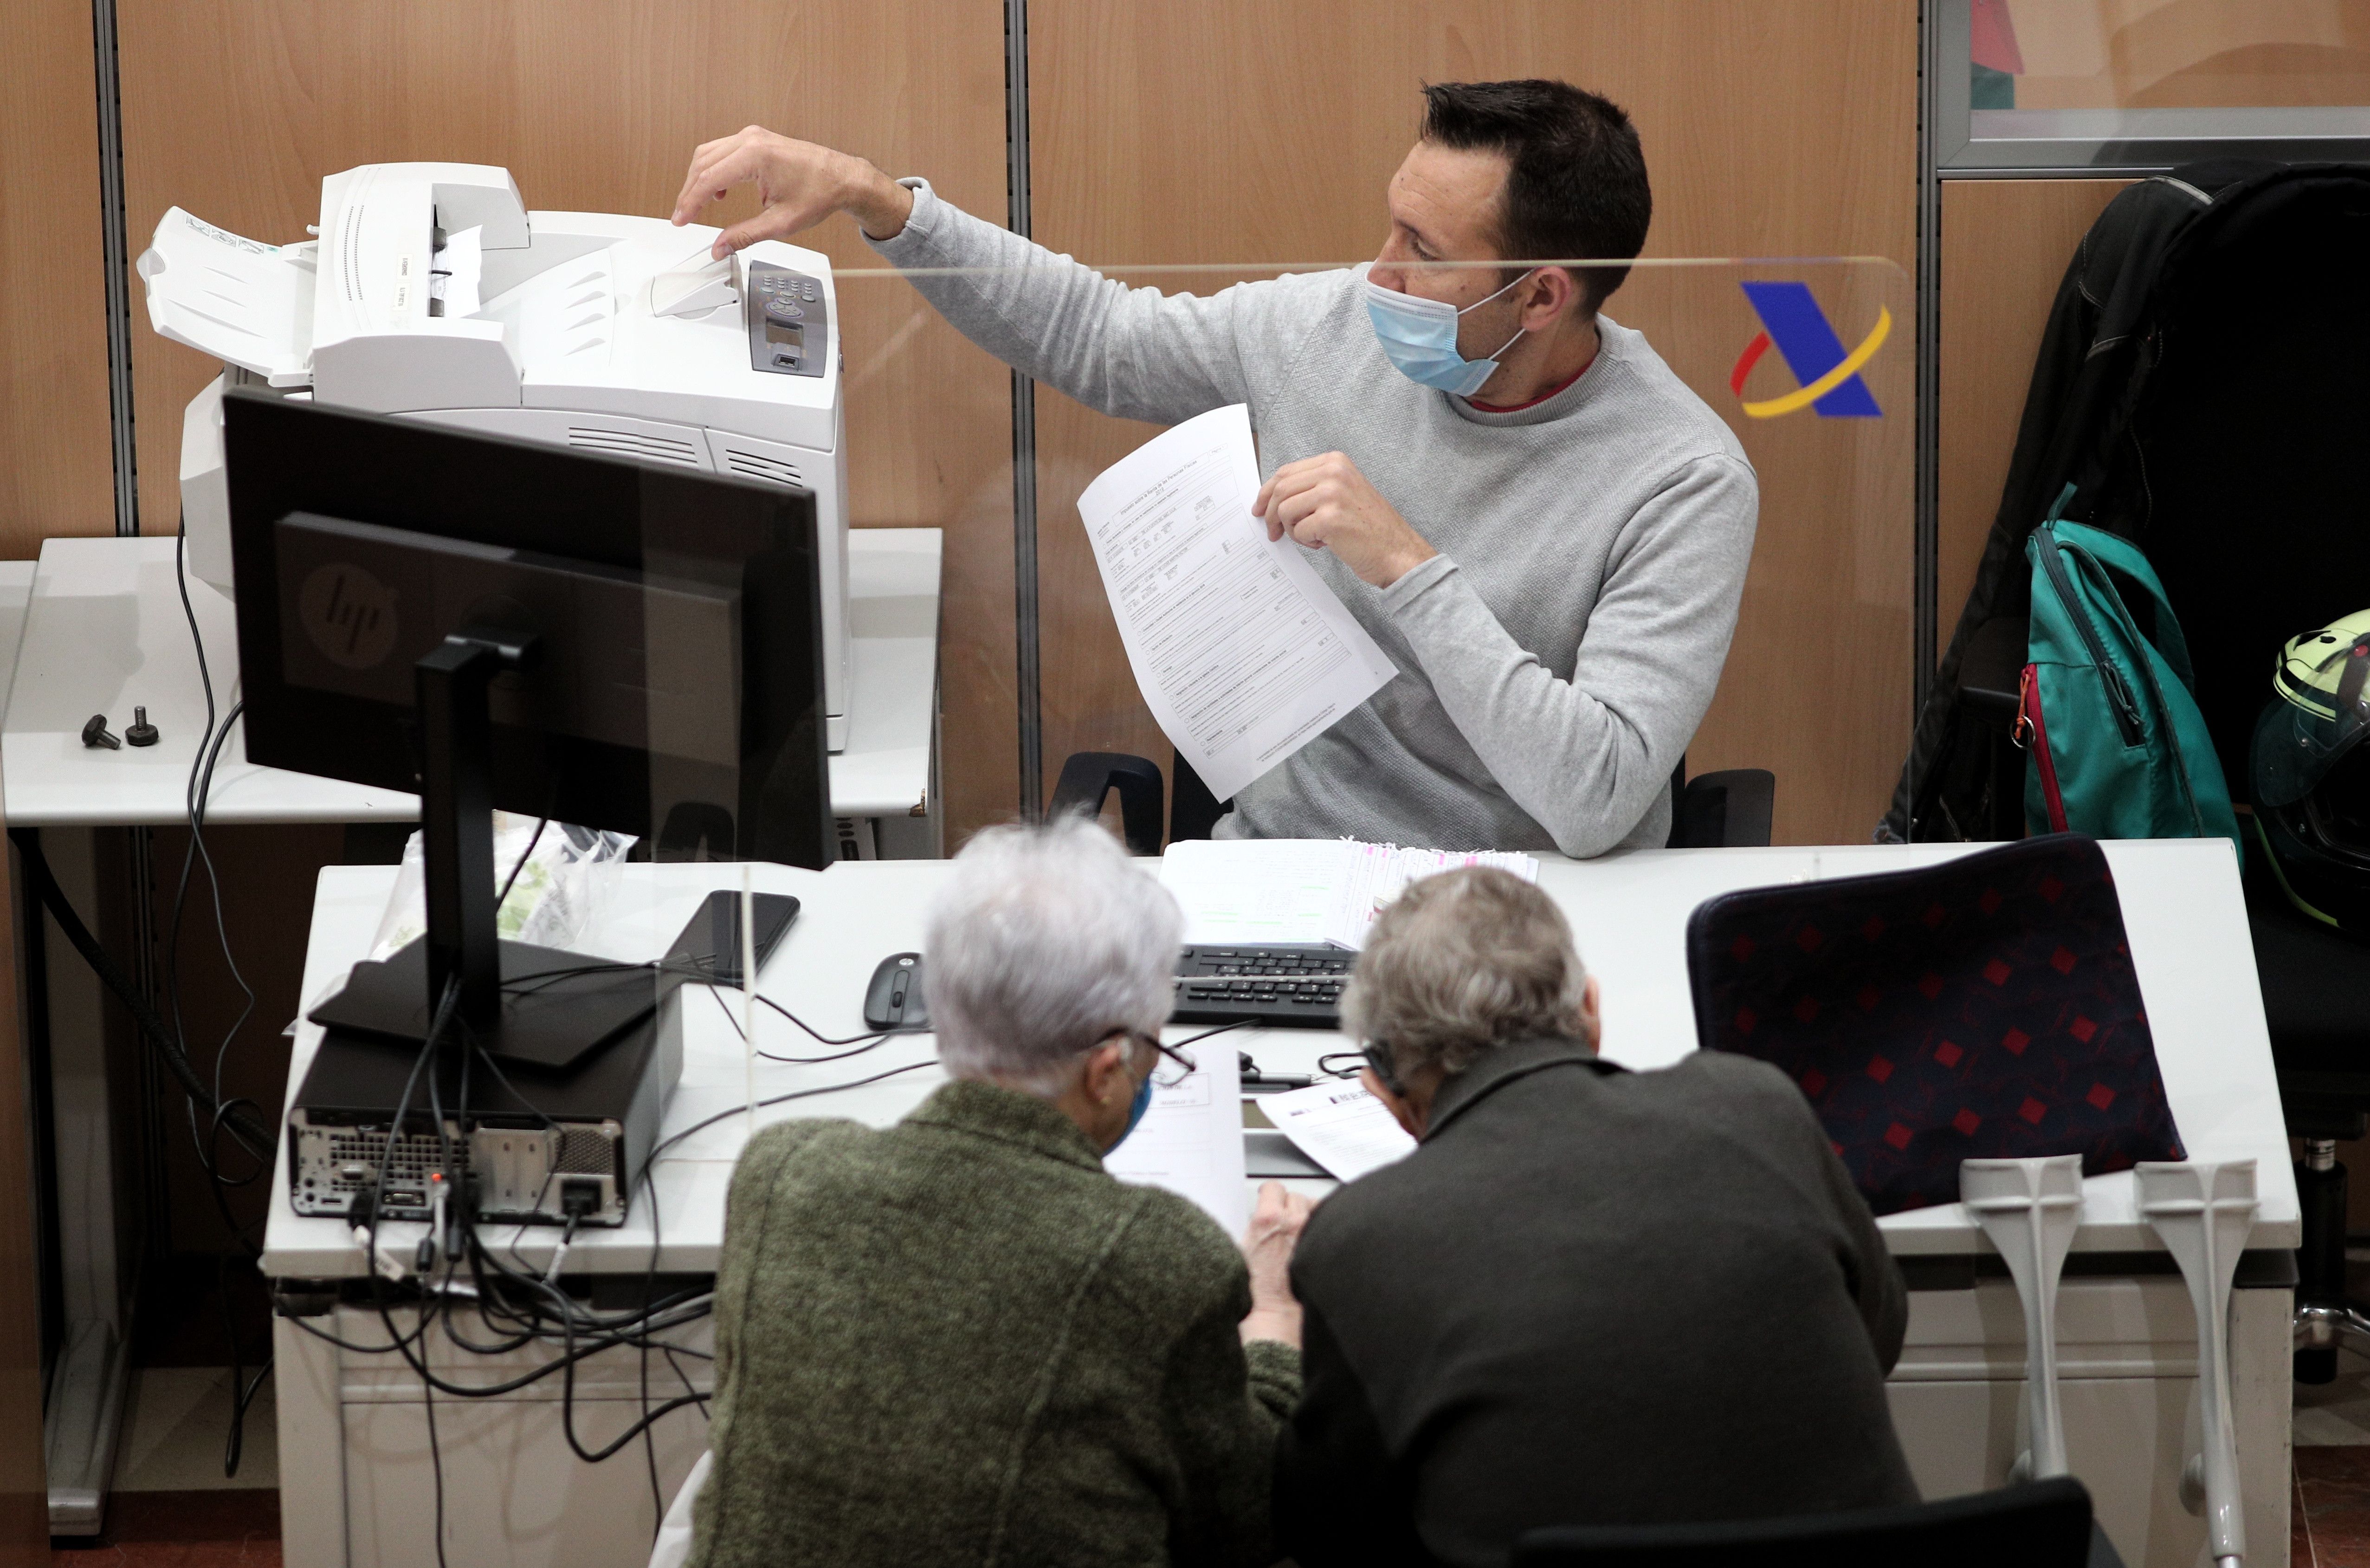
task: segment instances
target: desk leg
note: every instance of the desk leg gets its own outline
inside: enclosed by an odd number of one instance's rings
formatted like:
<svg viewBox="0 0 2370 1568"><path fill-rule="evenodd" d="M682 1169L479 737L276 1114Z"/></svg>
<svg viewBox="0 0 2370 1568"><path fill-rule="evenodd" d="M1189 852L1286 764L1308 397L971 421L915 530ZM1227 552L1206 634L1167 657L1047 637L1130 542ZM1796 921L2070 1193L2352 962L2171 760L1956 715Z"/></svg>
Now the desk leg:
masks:
<svg viewBox="0 0 2370 1568"><path fill-rule="evenodd" d="M282 1558L287 1568L344 1568L349 1557L346 1512L345 1447L340 1404L341 1351L282 1317L273 1317ZM339 1321L334 1312L317 1320L326 1328Z"/></svg>

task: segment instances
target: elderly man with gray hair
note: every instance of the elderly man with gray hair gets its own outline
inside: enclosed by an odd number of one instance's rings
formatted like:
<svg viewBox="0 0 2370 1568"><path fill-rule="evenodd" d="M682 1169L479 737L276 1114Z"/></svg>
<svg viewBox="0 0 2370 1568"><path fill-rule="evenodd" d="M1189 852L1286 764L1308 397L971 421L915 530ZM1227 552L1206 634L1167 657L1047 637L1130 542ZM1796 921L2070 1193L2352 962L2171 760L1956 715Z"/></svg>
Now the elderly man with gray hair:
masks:
<svg viewBox="0 0 2370 1568"><path fill-rule="evenodd" d="M1278 1540L1302 1568L1427 1563L1498 1568L1527 1530L1543 1526L1755 1518L1916 1501L1881 1385L1901 1349L1906 1316L1904 1284L1870 1216L1800 1091L1775 1067L1740 1056L1697 1052L1664 1071L1628 1072L1599 1056L1599 986L1582 967L1561 914L1539 890L1501 870L1476 868L1421 882L1377 918L1343 1000L1345 1025L1367 1045L1366 1084L1421 1143L1409 1157L1346 1186L1319 1206L1292 1259L1291 1280L1304 1309L1305 1397L1279 1449Z"/></svg>
<svg viewBox="0 0 2370 1568"><path fill-rule="evenodd" d="M770 1126L751 1142L733 1175L718 1284L713 1470L694 1507L693 1564L946 1567L996 1562L1054 1568L1169 1564L1249 1568L1271 1562L1269 1493L1275 1439L1298 1391L1298 1319L1285 1269L1308 1204L1269 1185L1240 1251L1202 1212L1172 1193L1118 1182L1101 1160L1135 1125L1155 1086L1191 1067L1157 1033L1168 1012L1181 917L1173 899L1095 824L1073 818L1041 829L992 828L967 846L927 924L925 987L949 1083L893 1127L805 1120Z"/></svg>

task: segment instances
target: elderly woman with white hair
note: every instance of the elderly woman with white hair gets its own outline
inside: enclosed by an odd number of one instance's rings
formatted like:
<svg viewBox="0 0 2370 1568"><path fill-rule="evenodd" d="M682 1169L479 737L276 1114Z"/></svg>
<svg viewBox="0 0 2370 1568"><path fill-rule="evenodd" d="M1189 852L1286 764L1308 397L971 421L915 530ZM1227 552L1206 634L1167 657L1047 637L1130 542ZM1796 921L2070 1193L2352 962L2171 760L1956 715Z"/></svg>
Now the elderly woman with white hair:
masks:
<svg viewBox="0 0 2370 1568"><path fill-rule="evenodd" d="M944 1568L1001 1562L1040 1568L1271 1562L1269 1490L1275 1438L1298 1393L1298 1322L1285 1269L1307 1205L1270 1186L1240 1251L1202 1212L1172 1193L1118 1182L1101 1162L1141 1118L1155 1084L1186 1066L1160 1040L1182 920L1172 897L1090 822L983 832L964 850L926 928L925 986L948 1083L893 1127L819 1119L774 1125L754 1139L734 1171L718 1282L713 1468L694 1508L693 1564Z"/></svg>
<svg viewBox="0 0 2370 1568"><path fill-rule="evenodd" d="M1582 963L1562 915L1540 890L1501 870L1475 868L1420 882L1376 919L1342 1002L1346 1026L1366 1043L1366 1084L1421 1142L1408 1158L1346 1186L1318 1208L1294 1252L1291 1281L1305 1309L1306 1395L1281 1446L1277 1483L1278 1543L1304 1568L1431 1563L1497 1568L1534 1527L1756 1518L1916 1501L1882 1388L1906 1327L1904 1286L1873 1221L1800 1090L1777 1068L1742 1056L1697 1051L1663 1071L1628 1072L1598 1056L1599 986Z"/></svg>

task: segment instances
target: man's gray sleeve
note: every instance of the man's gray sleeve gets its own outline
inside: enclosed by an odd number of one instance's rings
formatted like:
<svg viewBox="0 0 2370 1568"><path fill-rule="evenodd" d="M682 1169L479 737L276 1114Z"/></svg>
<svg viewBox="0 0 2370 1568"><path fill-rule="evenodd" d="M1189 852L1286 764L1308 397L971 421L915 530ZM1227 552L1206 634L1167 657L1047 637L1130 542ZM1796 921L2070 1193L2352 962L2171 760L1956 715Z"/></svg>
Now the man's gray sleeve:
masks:
<svg viewBox="0 0 2370 1568"><path fill-rule="evenodd" d="M1234 285L1207 297L1126 288L1088 267L955 208L919 180L908 179L915 202L905 227L891 239L867 241L967 338L1000 360L1105 414L1172 425L1215 408L1252 400L1300 347L1309 313L1289 301L1317 283L1296 277ZM971 269L959 275L931 274L933 269Z"/></svg>
<svg viewBox="0 0 2370 1568"><path fill-rule="evenodd" d="M1579 859L1599 855L1621 843L1657 799L1710 703L1732 635L1757 517L1757 484L1750 467L1736 458L1715 455L1688 463L1629 520L1587 624L1570 680L1559 679L1516 642L1448 559L1437 556L1403 575L1380 595L1386 611L1411 645L1450 718L1507 794L1551 834L1561 852Z"/></svg>

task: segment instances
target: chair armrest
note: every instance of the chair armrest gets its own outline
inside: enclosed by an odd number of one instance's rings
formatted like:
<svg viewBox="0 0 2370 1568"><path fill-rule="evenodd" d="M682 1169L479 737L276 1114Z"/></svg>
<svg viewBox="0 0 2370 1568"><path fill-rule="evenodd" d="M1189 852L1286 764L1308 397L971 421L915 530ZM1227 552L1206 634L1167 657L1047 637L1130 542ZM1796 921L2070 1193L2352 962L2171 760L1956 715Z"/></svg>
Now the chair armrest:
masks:
<svg viewBox="0 0 2370 1568"><path fill-rule="evenodd" d="M1674 806L1674 826L1671 847L1764 847L1769 845L1774 804L1774 774L1765 769L1731 769L1703 775L1687 781Z"/></svg>
<svg viewBox="0 0 2370 1568"><path fill-rule="evenodd" d="M1119 790L1123 838L1132 855L1155 857L1161 853L1164 786L1160 770L1147 759L1125 754L1087 752L1073 754L1064 763L1048 809L1048 817L1068 813L1098 817L1110 790Z"/></svg>

